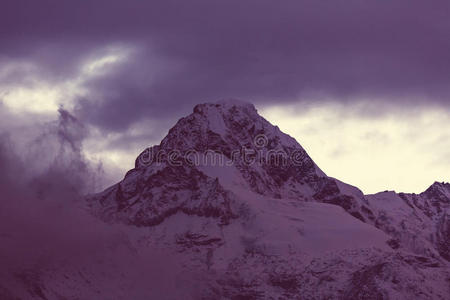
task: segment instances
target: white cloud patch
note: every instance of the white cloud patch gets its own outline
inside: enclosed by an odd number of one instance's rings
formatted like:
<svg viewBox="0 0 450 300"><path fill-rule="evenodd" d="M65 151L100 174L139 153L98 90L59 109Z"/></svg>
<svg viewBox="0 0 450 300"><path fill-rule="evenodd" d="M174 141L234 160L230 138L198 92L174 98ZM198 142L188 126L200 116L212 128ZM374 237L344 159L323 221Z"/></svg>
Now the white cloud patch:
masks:
<svg viewBox="0 0 450 300"><path fill-rule="evenodd" d="M30 62L18 61L0 61L0 134L7 133L21 149L26 149L33 140L45 131L46 126L58 117L58 110L60 106L70 110L74 109L76 98L86 96L89 92L84 86L89 81L109 74L126 61L132 52L132 48L114 46L110 46L103 49L99 49L87 57L80 65L77 72L72 76L56 82L48 80L42 74L39 66ZM84 154L89 161L96 164L100 162L108 173L107 184L111 184L120 178L119 173L134 163L134 158L130 159L130 155L126 155L123 151L107 147L110 137L103 136L101 132L97 132L94 128L89 128L91 133L83 140L83 144L88 144ZM22 78L18 83L10 78ZM92 147L92 143L97 143L97 147ZM101 146L105 146L102 150Z"/></svg>
<svg viewBox="0 0 450 300"><path fill-rule="evenodd" d="M82 86L88 81L114 71L114 67L116 67L127 59L131 51L131 48L113 46L109 46L88 57L81 65L78 74L72 77L63 80L59 82L49 82L41 78L38 65L21 61L13 61L0 64L0 101L12 112L17 113L56 114L59 106L63 106L70 109L73 105L73 99L87 94L87 90ZM26 74L27 78L27 84L11 84L5 79L19 73Z"/></svg>

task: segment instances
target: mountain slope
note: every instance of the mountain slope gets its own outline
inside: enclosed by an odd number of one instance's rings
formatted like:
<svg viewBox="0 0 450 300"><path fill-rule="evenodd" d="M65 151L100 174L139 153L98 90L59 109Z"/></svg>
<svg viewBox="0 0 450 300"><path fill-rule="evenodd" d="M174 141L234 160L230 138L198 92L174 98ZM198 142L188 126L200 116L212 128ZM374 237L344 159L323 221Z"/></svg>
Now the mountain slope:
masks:
<svg viewBox="0 0 450 300"><path fill-rule="evenodd" d="M3 298L58 299L383 299L447 299L450 294L449 241L449 185L437 183L420 195L400 194L389 192L366 196L357 188L327 176L296 141L260 116L253 105L235 100L227 100L216 103L198 104L190 115L179 120L160 144L143 151L136 160L135 167L127 173L122 181L100 193L87 197L88 211L120 231L120 235L88 256L74 262L60 261L31 270L16 270L13 277L1 274L0 294Z"/></svg>
<svg viewBox="0 0 450 300"><path fill-rule="evenodd" d="M445 203L447 195L443 198L432 189L421 196L436 216L427 223L420 215L416 220L407 216L420 214L405 207L389 209L382 204L379 195L365 196L356 188L326 176L297 142L261 117L251 104L233 100L196 105L192 114L180 120L169 132L159 145L147 149L137 158L135 168L129 171L122 182L89 200L98 215L109 221L117 221L136 226L150 226L160 242L185 254L190 260L199 262L196 268L204 266L224 275L234 263L239 270L247 265L248 255L256 258L273 257L279 261L272 265L266 262L255 262L257 268L289 266L297 272L316 259L322 260L331 252L337 253L334 259L346 261L339 253L351 253L351 260L365 260L361 257L374 256L379 263L375 265L352 266L348 272L347 291L337 291L338 285L331 287L330 295L364 296L366 292L374 293L373 297L400 299L422 294L433 300L433 290L443 296L448 292L445 282L448 278L448 265L444 260L448 251L448 207ZM397 287L384 288L387 278L393 274L400 277L408 273L414 274L410 280L424 280L428 273L432 274L441 285L437 287L424 286L428 291L418 287L401 296L401 292L393 292ZM254 287L248 293L256 297L268 295L267 279L263 279L251 276L239 279ZM371 281L367 292L359 290L359 283L352 286L351 282L360 280ZM230 296L243 292L241 288L218 289ZM298 265L290 265L288 258L298 260ZM304 279L295 278L297 284L305 285ZM247 283L248 280L262 280L259 284ZM297 286L291 292L293 297L298 291ZM395 279L405 286L410 283ZM424 274L414 270L424 268ZM396 267L390 268L390 260ZM407 226L416 226L413 231ZM339 280L330 275L332 281ZM401 199L410 196L400 195Z"/></svg>
<svg viewBox="0 0 450 300"><path fill-rule="evenodd" d="M384 192L373 195L368 195L367 198L375 216L375 221L374 225L395 238L399 245L419 254L434 257L441 257L450 262L450 184L436 182L424 192L420 194L410 194L390 192Z"/></svg>
<svg viewBox="0 0 450 300"><path fill-rule="evenodd" d="M136 225L148 222L152 223L153 214L139 205L148 205L148 197L157 197L170 205L163 210L172 211L176 210L173 206L200 215L211 215L212 211L226 209L215 207L220 204L216 201L213 209L211 203L205 203L211 200L207 195L223 188L224 184L229 181L222 171L218 172L216 185L202 181L206 179L189 180L193 177L201 177L199 168L226 167L233 173L234 185L228 186L229 191L236 185L252 191L257 194L278 198L293 199L300 201L315 201L339 205L356 217L364 221L372 217L363 194L356 188L326 176L312 160L303 148L291 137L282 132L259 115L253 105L233 100L218 103L197 105L192 114L180 120L169 132L159 145L147 149L137 158L135 168L127 173L123 181L99 196L103 207L112 208L121 215L125 214ZM175 200L167 201L168 197L187 199L176 193L189 193L191 198L187 203L193 207L187 209ZM198 199L206 197L210 200L197 200L193 203L192 198ZM233 215L230 208L227 218ZM211 211L204 211L205 207L210 207ZM163 182L170 182L166 187ZM161 181L152 183L153 179ZM229 206L230 199L225 206Z"/></svg>

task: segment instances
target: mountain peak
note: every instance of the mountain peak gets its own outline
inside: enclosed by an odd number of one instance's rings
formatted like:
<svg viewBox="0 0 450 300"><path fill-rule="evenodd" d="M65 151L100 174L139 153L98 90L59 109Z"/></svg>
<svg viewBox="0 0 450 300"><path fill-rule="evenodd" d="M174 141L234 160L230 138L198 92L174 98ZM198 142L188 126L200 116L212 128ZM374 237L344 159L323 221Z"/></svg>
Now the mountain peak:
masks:
<svg viewBox="0 0 450 300"><path fill-rule="evenodd" d="M208 119L213 119L222 118L226 115L232 114L235 115L239 112L244 114L246 117L250 117L255 119L259 116L256 109L254 105L248 102L243 101L235 99L224 99L219 101L199 104L194 107L193 112L195 114L199 114L204 116Z"/></svg>
<svg viewBox="0 0 450 300"><path fill-rule="evenodd" d="M215 102L197 104L193 109L193 113L179 120L177 124L169 131L169 135L163 140L162 145L166 146L170 146L174 149L186 148L186 146L193 148L193 145L198 145L201 140L204 148L214 146L213 140L217 141L220 139L222 144L238 146L237 150L253 142L256 137L262 137L264 141L272 139L277 139L276 144L297 148L302 148L293 138L281 132L278 127L271 124L261 116L258 113L254 105L247 102L235 99L226 99Z"/></svg>
<svg viewBox="0 0 450 300"><path fill-rule="evenodd" d="M232 98L224 98L226 99L222 99L214 103L224 106L231 106L246 107L250 107L254 108L254 105L251 103L243 100Z"/></svg>
<svg viewBox="0 0 450 300"><path fill-rule="evenodd" d="M229 109L233 107L248 109L256 111L256 110L253 104L249 102L238 99L232 98L225 98L214 102L210 102L199 104L194 107L194 112L196 107L213 106L222 108L223 109Z"/></svg>
<svg viewBox="0 0 450 300"><path fill-rule="evenodd" d="M436 181L427 189L430 190L434 190L443 192L447 192L450 193L450 183L444 182L440 182Z"/></svg>
<svg viewBox="0 0 450 300"><path fill-rule="evenodd" d="M421 193L424 194L431 198L444 202L449 203L450 201L450 183L443 182L439 182L435 181L425 192Z"/></svg>
<svg viewBox="0 0 450 300"><path fill-rule="evenodd" d="M441 187L450 188L450 183L446 182L442 181L444 182L440 182L436 181L432 184L432 186Z"/></svg>
<svg viewBox="0 0 450 300"><path fill-rule="evenodd" d="M259 115L253 104L235 99L226 99L216 102L199 104L194 107L193 113L180 119L158 146L144 150L136 161L135 168L140 170L151 166L153 162L158 161L171 155L176 155L176 165L185 165L190 168L201 167L197 164L190 165L192 161L197 162L209 157L215 161L206 164L208 168L201 170L208 175L209 169L224 160L238 176L231 176L242 186L259 194L269 195L278 198L283 196L296 198L306 190L309 195L316 187L318 179L326 176L312 160L300 144L293 138L286 134ZM228 179L223 177L222 181L227 183Z"/></svg>

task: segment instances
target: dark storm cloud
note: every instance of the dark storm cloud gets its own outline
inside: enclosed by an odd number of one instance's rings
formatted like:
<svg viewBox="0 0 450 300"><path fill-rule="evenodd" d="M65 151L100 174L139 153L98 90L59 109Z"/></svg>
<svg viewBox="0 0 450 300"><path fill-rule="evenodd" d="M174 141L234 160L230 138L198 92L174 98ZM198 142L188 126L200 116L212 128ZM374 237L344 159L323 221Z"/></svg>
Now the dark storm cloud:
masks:
<svg viewBox="0 0 450 300"><path fill-rule="evenodd" d="M103 47L114 44L126 45L137 50L126 62L113 72L86 84L90 93L79 101L77 114L84 120L106 130L121 131L142 118L165 119L188 112L194 103L226 97L236 97L259 103L271 103L319 100L326 98L349 103L363 99L392 101L402 105L415 105L427 102L448 107L450 70L450 21L448 1L354 1L205 1L91 1L82 4L78 1L6 1L0 14L0 50L5 60L32 60L44 70L41 74L52 80L58 80L74 73L81 60Z"/></svg>

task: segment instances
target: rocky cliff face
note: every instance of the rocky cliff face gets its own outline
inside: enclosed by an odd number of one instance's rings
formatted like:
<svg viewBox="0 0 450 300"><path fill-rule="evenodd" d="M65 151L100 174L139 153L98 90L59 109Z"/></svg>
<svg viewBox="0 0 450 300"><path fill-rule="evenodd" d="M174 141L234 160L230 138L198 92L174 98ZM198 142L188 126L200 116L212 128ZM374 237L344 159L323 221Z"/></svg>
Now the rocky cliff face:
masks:
<svg viewBox="0 0 450 300"><path fill-rule="evenodd" d="M389 192L384 192L373 195L366 196L374 214L374 225L390 235L395 239L397 245L419 254L434 257L438 257L449 260L450 250L449 246L450 238L449 224L450 190L450 184L436 182L424 192L420 194L412 194Z"/></svg>

